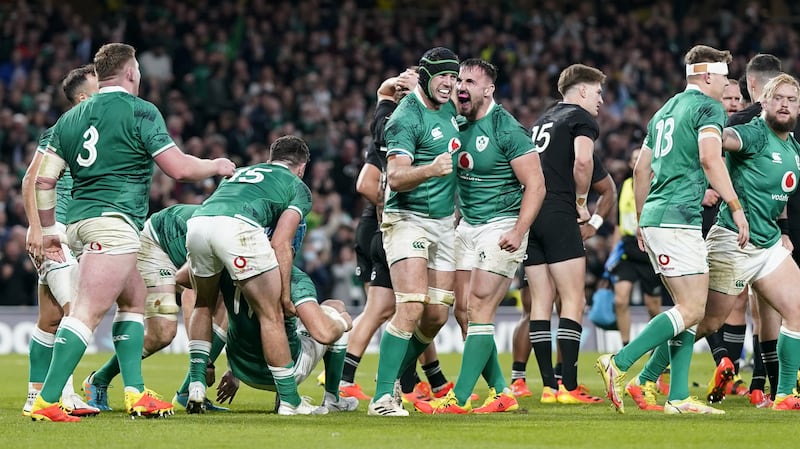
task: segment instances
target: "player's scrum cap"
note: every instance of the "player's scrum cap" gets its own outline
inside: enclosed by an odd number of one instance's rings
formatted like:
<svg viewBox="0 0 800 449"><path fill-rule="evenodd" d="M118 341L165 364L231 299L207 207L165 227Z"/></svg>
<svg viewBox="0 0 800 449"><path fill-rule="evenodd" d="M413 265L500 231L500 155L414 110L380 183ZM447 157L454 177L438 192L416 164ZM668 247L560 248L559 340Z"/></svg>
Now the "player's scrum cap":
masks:
<svg viewBox="0 0 800 449"><path fill-rule="evenodd" d="M711 73L725 75L729 74L728 67L727 63L723 62L700 62L702 63L686 64L686 76L690 76L695 75L706 73Z"/></svg>
<svg viewBox="0 0 800 449"><path fill-rule="evenodd" d="M425 52L418 64L419 82L428 96L432 98L432 93L430 90L430 82L434 77L444 74L449 74L458 75L459 67L459 61L458 56L449 49L444 47L435 47Z"/></svg>

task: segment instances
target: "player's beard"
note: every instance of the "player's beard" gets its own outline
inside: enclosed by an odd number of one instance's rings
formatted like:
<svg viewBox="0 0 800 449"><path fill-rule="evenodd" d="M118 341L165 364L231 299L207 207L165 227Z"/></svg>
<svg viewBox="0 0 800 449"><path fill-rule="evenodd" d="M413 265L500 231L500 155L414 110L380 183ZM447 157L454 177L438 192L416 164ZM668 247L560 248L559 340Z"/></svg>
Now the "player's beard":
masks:
<svg viewBox="0 0 800 449"><path fill-rule="evenodd" d="M767 113L765 117L766 122L770 128L777 132L789 132L794 131L797 123L797 116L791 117L785 122L780 122L775 115Z"/></svg>

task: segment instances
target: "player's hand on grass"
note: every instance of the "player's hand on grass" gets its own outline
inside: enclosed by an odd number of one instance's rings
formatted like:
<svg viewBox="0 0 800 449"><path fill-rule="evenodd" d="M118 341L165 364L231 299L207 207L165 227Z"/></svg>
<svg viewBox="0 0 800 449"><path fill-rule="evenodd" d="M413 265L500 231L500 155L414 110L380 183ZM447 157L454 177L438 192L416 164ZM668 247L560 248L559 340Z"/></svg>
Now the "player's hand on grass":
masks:
<svg viewBox="0 0 800 449"><path fill-rule="evenodd" d="M233 374L231 370L227 370L224 375L223 375L217 388L217 402L222 404L226 401L231 404L239 388L239 381Z"/></svg>

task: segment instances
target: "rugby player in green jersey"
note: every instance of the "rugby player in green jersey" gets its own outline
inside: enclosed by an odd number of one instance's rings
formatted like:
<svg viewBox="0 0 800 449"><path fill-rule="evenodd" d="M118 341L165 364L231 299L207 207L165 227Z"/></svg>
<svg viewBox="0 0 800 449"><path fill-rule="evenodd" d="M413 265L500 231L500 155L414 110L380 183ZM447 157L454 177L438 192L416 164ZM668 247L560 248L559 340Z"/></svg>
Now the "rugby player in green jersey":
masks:
<svg viewBox="0 0 800 449"><path fill-rule="evenodd" d="M647 135L634 170L634 192L639 223L638 234L641 248L647 251L655 271L660 274L676 305L655 317L637 337L615 355L607 354L600 356L596 365L602 377L608 397L620 413L624 413L623 396L626 372L644 354L661 345L669 344L671 375L669 398L664 407L666 414L692 413L719 414L725 411L710 407L689 394L688 375L697 324L703 317L709 280L707 253L701 230L702 199L708 182L730 207L735 225L738 245L745 246L749 237L749 225L722 159L722 128L726 119L725 111L720 102L727 80L727 63L732 59L729 52L698 44L685 55L687 88L673 97L650 119Z"/></svg>
<svg viewBox="0 0 800 449"><path fill-rule="evenodd" d="M468 312L468 323L460 373L454 389L440 400L416 403L416 408L424 413L495 413L515 410L519 407L505 380L498 360L494 336L494 320L497 307L504 297L525 254L528 232L540 208L545 195L544 179L538 153L528 131L501 105L496 104L493 97L498 69L490 63L479 59L468 59L461 62L456 88L459 111L467 120L460 132L462 147L456 152L460 219L456 232L456 300L466 305ZM483 372L491 391L484 405L472 410L470 398L478 378Z"/></svg>
<svg viewBox="0 0 800 449"><path fill-rule="evenodd" d="M204 160L183 153L171 139L161 114L153 104L137 97L141 76L133 47L118 42L102 46L95 55L94 62L100 89L98 93L64 114L55 125L46 154L37 173L35 190L43 237L39 249L33 248L34 257L45 257L62 263L65 259L54 217L55 186L65 167L69 167L74 183L66 217L67 237L73 250L82 253L79 269L78 293L68 316L63 319L56 334L52 362L41 391L33 405L31 417L36 420L71 421L77 420L65 414L58 404L61 390L85 351L94 330L113 303L119 304L112 328L112 335L125 387L123 391L126 411L132 416L162 416L172 413L172 405L159 399L145 387L141 371L141 359L144 336L145 285L136 268L136 258L140 245L139 234L147 214L149 193L155 163L169 176L182 181L197 181L216 175L227 176L233 175L234 165L229 159Z"/></svg>
<svg viewBox="0 0 800 449"><path fill-rule="evenodd" d="M47 259L34 260L39 272L38 299L38 316L37 324L32 333L29 349L29 373L28 398L23 408L23 416L30 416L33 403L41 388L50 365L57 328L63 316L68 315L70 304L74 299L77 289L78 266L77 260L69 249L65 237L62 246L66 260L62 263ZM22 182L22 195L24 199L25 213L29 223L28 238L28 247L31 254L36 243L42 240L41 224L38 216L34 191L36 175L46 152L52 129L42 132L37 149ZM73 106L87 99L98 90L94 66L90 64L70 71L61 84L66 97ZM74 392L72 375L66 381L62 394L62 403L74 417L97 414L100 410L83 402L80 396ZM67 169L56 185L56 226L64 233L67 204L71 196L72 178Z"/></svg>
<svg viewBox="0 0 800 449"><path fill-rule="evenodd" d="M309 414L313 411L298 395L294 374L295 368L283 324L284 316L296 313L289 294L293 257L291 243L301 221L311 209L311 192L302 180L310 152L306 143L297 136L282 136L271 144L269 162L241 168L229 179L225 180L188 221L186 243L193 284L197 297L189 329L189 348L191 364L191 378L187 408L190 413L202 413L206 397L206 371L212 339L212 314L217 302L221 274L225 270L237 284L259 321L263 355L275 380L280 400L296 414ZM270 230L272 237L268 238L264 230Z"/></svg>

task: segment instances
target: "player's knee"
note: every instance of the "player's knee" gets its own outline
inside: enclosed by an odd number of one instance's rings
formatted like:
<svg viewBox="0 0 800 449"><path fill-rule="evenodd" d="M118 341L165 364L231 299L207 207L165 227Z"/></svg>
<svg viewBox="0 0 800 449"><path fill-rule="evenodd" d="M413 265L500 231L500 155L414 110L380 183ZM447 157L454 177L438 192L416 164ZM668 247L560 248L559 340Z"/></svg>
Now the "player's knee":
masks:
<svg viewBox="0 0 800 449"><path fill-rule="evenodd" d="M440 288L429 287L428 290L429 304L438 305L452 306L455 300L455 296L454 291L450 290L438 289Z"/></svg>
<svg viewBox="0 0 800 449"><path fill-rule="evenodd" d="M155 317L162 318L168 321L177 322L177 316L180 309L176 302L174 293L166 292L162 292L158 293L150 293L146 295L145 310L145 319Z"/></svg>

